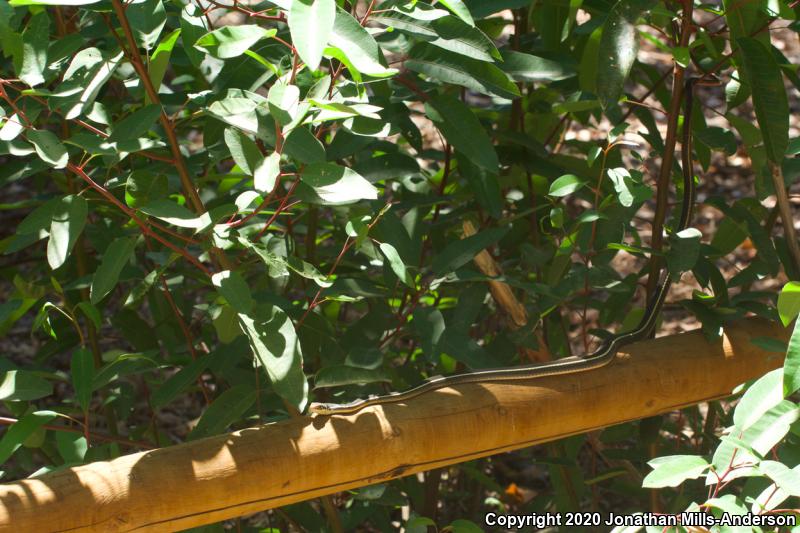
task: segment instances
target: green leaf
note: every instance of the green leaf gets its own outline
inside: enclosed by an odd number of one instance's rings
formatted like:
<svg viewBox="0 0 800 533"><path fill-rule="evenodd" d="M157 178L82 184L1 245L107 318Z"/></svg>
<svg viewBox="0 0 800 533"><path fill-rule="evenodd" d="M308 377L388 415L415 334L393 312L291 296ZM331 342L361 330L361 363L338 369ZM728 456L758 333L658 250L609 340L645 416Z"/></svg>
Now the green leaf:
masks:
<svg viewBox="0 0 800 533"><path fill-rule="evenodd" d="M691 62L691 58L689 48L685 47L674 47L672 50L674 61L679 65L687 69Z"/></svg>
<svg viewBox="0 0 800 533"><path fill-rule="evenodd" d="M125 14L129 22L138 43L144 48L149 50L158 42L161 32L166 22L166 12L161 0L142 0L137 2L132 2L126 5Z"/></svg>
<svg viewBox="0 0 800 533"><path fill-rule="evenodd" d="M256 360L265 370L276 392L299 411L304 411L308 397L308 385L302 369L302 351L292 322L283 310L273 305L263 305L256 308L252 316L239 313L240 326L247 337Z"/></svg>
<svg viewBox="0 0 800 533"><path fill-rule="evenodd" d="M729 155L733 155L737 149L737 143L735 135L730 130L718 127L708 127L701 130L694 132L694 138L701 142L710 148L716 150L720 150Z"/></svg>
<svg viewBox="0 0 800 533"><path fill-rule="evenodd" d="M384 77L394 75L398 70L385 67L382 62L383 57L376 41L362 25L343 9L337 7L334 26L329 39L330 45L335 47L342 51L349 61L349 64L362 74L375 77Z"/></svg>
<svg viewBox="0 0 800 533"><path fill-rule="evenodd" d="M144 170L135 170L129 175L125 185L125 201L128 206L134 208L138 208L157 200L162 200L166 198L169 192L167 177L162 174L157 174Z"/></svg>
<svg viewBox="0 0 800 533"><path fill-rule="evenodd" d="M47 256L50 267L55 270L63 265L85 225L88 213L88 205L85 199L80 196L70 195L62 198L54 208L52 215L50 227L50 235L47 250Z"/></svg>
<svg viewBox="0 0 800 533"><path fill-rule="evenodd" d="M65 168L69 160L69 156L65 147L55 134L47 130L40 130L28 129L26 133L27 138L33 145L38 157L51 166L57 169Z"/></svg>
<svg viewBox="0 0 800 533"><path fill-rule="evenodd" d="M113 130L107 141L110 142L119 142L137 138L146 133L159 118L161 114L161 106L157 104L150 104L139 109L122 120L113 126Z"/></svg>
<svg viewBox="0 0 800 533"><path fill-rule="evenodd" d="M83 114L87 113L91 109L97 95L116 70L123 55L121 51L112 56L104 53L93 46L77 53L64 74L63 81L57 88L57 93L63 96L51 96L48 101L51 108L61 110L66 120L72 120Z"/></svg>
<svg viewBox="0 0 800 533"><path fill-rule="evenodd" d="M152 84L157 94L161 86L167 68L169 64L171 55L178 38L181 34L182 29L175 29L161 40L148 63L148 73ZM150 104L149 96L145 99Z"/></svg>
<svg viewBox="0 0 800 533"><path fill-rule="evenodd" d="M734 425L742 431L746 430L755 423L768 411L784 400L782 383L783 373L782 369L775 369L758 379L745 393L736 407L733 418Z"/></svg>
<svg viewBox="0 0 800 533"><path fill-rule="evenodd" d="M710 245L719 255L726 255L734 250L748 237L748 229L746 224L731 217L725 217L719 223L716 231Z"/></svg>
<svg viewBox="0 0 800 533"><path fill-rule="evenodd" d="M250 288L239 272L226 270L212 274L212 282L218 291L235 310L240 313L248 313L252 308L254 304Z"/></svg>
<svg viewBox="0 0 800 533"><path fill-rule="evenodd" d="M800 282L790 281L785 284L780 293L777 302L777 309L782 322L785 327L789 325L800 313Z"/></svg>
<svg viewBox="0 0 800 533"><path fill-rule="evenodd" d="M213 320L213 325L219 339L222 343L226 344L230 343L242 334L238 321L238 315L234 309L228 305L222 305L219 314Z"/></svg>
<svg viewBox="0 0 800 533"><path fill-rule="evenodd" d="M21 370L12 370L0 374L0 401L10 400L13 401L31 401L51 395L53 391L52 384L48 381L32 372Z"/></svg>
<svg viewBox="0 0 800 533"><path fill-rule="evenodd" d="M90 294L90 300L92 304L98 303L116 286L121 272L132 256L134 252L136 244L136 240L128 237L123 237L115 240L109 245L103 255L102 260L93 277Z"/></svg>
<svg viewBox="0 0 800 533"><path fill-rule="evenodd" d="M442 133L445 139L474 163L483 168L492 172L496 172L499 166L497 155L490 139L480 122L467 105L459 100L449 96L441 95L433 98L425 104L426 113L430 119L434 121L437 127Z"/></svg>
<svg viewBox="0 0 800 533"><path fill-rule="evenodd" d="M434 360L439 357L438 344L446 328L444 318L441 312L437 309L426 307L414 309L413 316L412 327L417 337L421 340L420 344L423 351L429 359Z"/></svg>
<svg viewBox="0 0 800 533"><path fill-rule="evenodd" d="M746 444L756 453L765 457L779 442L785 438L793 424L800 418L800 407L788 400L783 400L765 413L751 426L741 434L741 440Z"/></svg>
<svg viewBox="0 0 800 533"><path fill-rule="evenodd" d="M334 26L336 15L336 4L334 0L291 0L291 6L289 11L288 24L293 43L300 57L310 70L316 70L319 66L323 52L327 45Z"/></svg>
<svg viewBox="0 0 800 533"><path fill-rule="evenodd" d="M482 533L484 530L479 526L473 522L469 520L463 519L457 519L450 524L449 529L452 533Z"/></svg>
<svg viewBox="0 0 800 533"><path fill-rule="evenodd" d="M494 64L476 60L423 43L419 43L410 50L408 58L405 62L405 67L442 82L456 84L484 94L493 94L505 99L514 99L520 96L519 90L507 74Z"/></svg>
<svg viewBox="0 0 800 533"><path fill-rule="evenodd" d="M446 15L433 18L433 14L445 14L440 10L426 10L420 9L421 4L417 4L416 9L411 10L395 7L390 10L375 13L370 17L370 21L374 21L408 34L420 40L449 51L479 60L493 62L502 58L492 40L479 29L466 23L456 16Z"/></svg>
<svg viewBox="0 0 800 533"><path fill-rule="evenodd" d="M49 229L53 215L59 207L61 203L61 198L54 198L39 206L28 214L17 227L17 232L21 234L35 234Z"/></svg>
<svg viewBox="0 0 800 533"><path fill-rule="evenodd" d="M305 127L298 127L293 129L286 139L284 144L283 151L288 156L306 164L313 163L326 162L326 152L324 147L320 141Z"/></svg>
<svg viewBox="0 0 800 533"><path fill-rule="evenodd" d="M257 104L251 98L237 97L228 97L214 102L206 109L210 114L239 129L248 133L254 134L258 132L258 116L256 112Z"/></svg>
<svg viewBox="0 0 800 533"><path fill-rule="evenodd" d="M153 408L160 408L170 403L181 393L192 384L196 382L208 365L209 360L208 356L198 358L182 368L168 379L159 387L153 393L150 398L150 402Z"/></svg>
<svg viewBox="0 0 800 533"><path fill-rule="evenodd" d="M249 384L238 384L223 392L205 411L195 427L188 435L188 440L193 440L210 436L221 433L229 426L240 419L255 402L257 397L257 391Z"/></svg>
<svg viewBox="0 0 800 533"><path fill-rule="evenodd" d="M661 457L647 462L654 470L647 475L643 481L642 486L645 488L652 488L675 487L681 484L688 479L695 479L703 475L710 465L706 461L703 457L687 455L675 455Z"/></svg>
<svg viewBox="0 0 800 533"><path fill-rule="evenodd" d="M47 60L49 40L49 30L50 22L46 11L40 11L31 18L22 36L22 64L19 75L20 80L33 87L45 82L44 73L47 66Z"/></svg>
<svg viewBox="0 0 800 533"><path fill-rule="evenodd" d="M236 164L248 175L254 175L255 169L263 157L256 143L250 138L234 128L226 128L224 134L224 140Z"/></svg>
<svg viewBox="0 0 800 533"><path fill-rule="evenodd" d="M408 533L426 533L429 526L436 527L436 523L431 519L426 517L418 516L412 516L406 523L404 526L404 530Z"/></svg>
<svg viewBox="0 0 800 533"><path fill-rule="evenodd" d="M268 30L260 26L254 25L241 25L237 26L225 26L208 33L199 38L194 44L195 48L207 50L214 58L226 59L240 56L260 40L274 36L278 32L274 29Z"/></svg>
<svg viewBox="0 0 800 533"><path fill-rule="evenodd" d="M708 499L705 503L705 506L717 508L721 510L728 515L739 515L739 516L747 514L748 510L738 499L734 494L727 494L720 497ZM724 529L737 533L747 531L752 531L752 529L748 527L741 528L737 531L736 527L731 527L729 526Z"/></svg>
<svg viewBox="0 0 800 533"><path fill-rule="evenodd" d="M270 269L270 275L277 275L273 272L284 272L288 269L307 279L313 280L319 286L325 288L330 287L332 283L312 265L294 256L283 257L269 251L261 245L242 238L239 242L256 253Z"/></svg>
<svg viewBox="0 0 800 533"><path fill-rule="evenodd" d="M0 129L0 141L8 142L14 139L26 129L22 119L15 113L5 119L2 126Z"/></svg>
<svg viewBox="0 0 800 533"><path fill-rule="evenodd" d="M584 180L572 174L567 174L556 179L551 185L548 194L549 196L558 197L563 197L571 194L578 190L586 184Z"/></svg>
<svg viewBox="0 0 800 533"><path fill-rule="evenodd" d="M433 258L432 265L433 272L438 276L454 271L472 260L478 253L501 239L508 231L508 227L501 228L492 228L485 230L466 238L452 241L438 254Z"/></svg>
<svg viewBox="0 0 800 533"><path fill-rule="evenodd" d="M363 384L379 382L389 382L391 381L381 368L373 369L343 365L337 365L322 368L316 375L314 381L314 388L317 389L323 388L357 384Z"/></svg>
<svg viewBox="0 0 800 533"><path fill-rule="evenodd" d="M666 258L669 272L676 278L680 276L680 273L691 270L695 265L700 257L702 233L695 228L687 228L675 234L669 236L670 247L666 254Z"/></svg>
<svg viewBox="0 0 800 533"><path fill-rule="evenodd" d="M752 90L753 104L765 145L767 156L770 160L778 164L782 163L788 147L788 136L790 112L782 75L778 64L772 52L763 44L754 38L742 37L736 40L743 57L743 66Z"/></svg>
<svg viewBox="0 0 800 533"><path fill-rule="evenodd" d="M82 463L88 449L88 445L85 437L79 434L61 431L55 432L56 446L60 456L67 463Z"/></svg>
<svg viewBox="0 0 800 533"><path fill-rule="evenodd" d="M610 12L604 23L602 35L599 46L599 58L597 62L597 93L604 108L617 103L623 92L624 84L636 59L638 51L638 38L636 24L639 17L647 10L651 9L656 4L655 0L618 0Z"/></svg>
<svg viewBox="0 0 800 533"><path fill-rule="evenodd" d="M194 47L196 41L208 32L207 22L200 9L195 4L190 3L185 6L181 12L180 25L182 46L192 65L198 68L206 56L198 49Z"/></svg>
<svg viewBox="0 0 800 533"><path fill-rule="evenodd" d="M577 75L575 69L568 64L525 53L505 50L502 52L503 62L499 64L501 69L516 81L525 82L546 82L563 80Z"/></svg>
<svg viewBox="0 0 800 533"><path fill-rule="evenodd" d="M88 412L90 402L93 390L93 383L95 371L93 355L90 350L83 348L78 348L73 354L71 361L70 369L72 384L76 394L76 398L81 409L84 413Z"/></svg>
<svg viewBox="0 0 800 533"><path fill-rule="evenodd" d="M391 269L398 278L406 285L413 289L415 288L414 281L394 246L388 243L384 242L379 245L380 250L384 255Z"/></svg>
<svg viewBox="0 0 800 533"><path fill-rule="evenodd" d="M555 228L563 228L564 220L564 211L562 207L555 206L551 209L549 214L550 222L551 226Z"/></svg>
<svg viewBox="0 0 800 533"><path fill-rule="evenodd" d="M800 389L800 319L795 322L792 334L790 338L783 369L783 392L785 398Z"/></svg>
<svg viewBox="0 0 800 533"><path fill-rule="evenodd" d="M23 416L15 423L8 427L0 441L0 464L5 463L24 442L35 432L42 426L48 423L56 417L57 413L50 411L37 411Z"/></svg>
<svg viewBox="0 0 800 533"><path fill-rule="evenodd" d="M497 175L482 168L476 165L466 156L462 152L457 152L458 166L459 171L466 179L478 202L493 218L498 219L502 216L503 206L503 199L502 192Z"/></svg>
<svg viewBox="0 0 800 533"><path fill-rule="evenodd" d="M92 386L93 390L97 390L125 376L147 370L152 370L158 367L158 364L150 358L140 353L127 353L119 355L119 351L115 351L118 353L111 352L116 358L112 362L97 370ZM104 356L109 355L107 352Z"/></svg>
<svg viewBox="0 0 800 533"><path fill-rule="evenodd" d="M278 177L280 173L280 153L274 152L262 159L260 163L256 166L254 174L254 188L261 193L268 193L273 190Z"/></svg>
<svg viewBox="0 0 800 533"><path fill-rule="evenodd" d="M781 489L791 496L800 496L800 465L792 469L782 463L775 461L766 460L760 462L758 467L761 472L768 477Z"/></svg>
<svg viewBox="0 0 800 533"><path fill-rule="evenodd" d="M315 163L306 166L301 175L302 181L311 187L320 200L327 205L337 205L349 203L364 199L377 199L377 189L360 175L350 168L337 165L333 163Z"/></svg>
<svg viewBox="0 0 800 533"><path fill-rule="evenodd" d="M100 329L102 325L102 317L98 309L88 301L80 301L76 306L76 310L80 310L85 316L91 320L94 325L96 329Z"/></svg>
<svg viewBox="0 0 800 533"><path fill-rule="evenodd" d="M139 208L141 212L160 219L170 224L180 227L194 229L198 231L204 230L213 224L210 211L198 216L185 207L170 200L161 200L151 201L146 205Z"/></svg>
<svg viewBox="0 0 800 533"><path fill-rule="evenodd" d="M268 105L272 116L282 125L287 125L294 119L298 112L298 108L300 92L296 85L291 85L281 82L277 82L273 84L268 93Z"/></svg>
<svg viewBox="0 0 800 533"><path fill-rule="evenodd" d="M474 27L475 23L469 10L462 0L439 0L439 2L469 25Z"/></svg>

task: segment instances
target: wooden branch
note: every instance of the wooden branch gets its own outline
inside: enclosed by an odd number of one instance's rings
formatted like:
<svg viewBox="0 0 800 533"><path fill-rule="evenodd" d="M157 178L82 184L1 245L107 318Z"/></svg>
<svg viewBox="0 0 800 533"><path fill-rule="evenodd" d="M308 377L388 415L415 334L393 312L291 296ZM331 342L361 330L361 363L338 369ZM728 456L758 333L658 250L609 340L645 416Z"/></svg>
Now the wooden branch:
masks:
<svg viewBox="0 0 800 533"><path fill-rule="evenodd" d="M794 227L794 222L781 165L771 161L768 162L776 196L776 204L783 226L785 238L795 271L800 271L800 244L797 239L797 234Z"/></svg>
<svg viewBox="0 0 800 533"><path fill-rule="evenodd" d="M440 467L529 446L727 396L735 386L782 365L783 354L765 352L751 342L751 338L767 336L788 340L789 330L755 318L728 325L721 341L710 345L698 331L630 345L610 366L583 373L538 379L527 383L469 384L428 393L406 403L369 408L349 417L303 417L192 442L68 469L36 478L0 485L0 531L169 531L192 527Z"/></svg>
<svg viewBox="0 0 800 533"><path fill-rule="evenodd" d="M528 323L528 316L525 307L515 296L510 286L504 282L492 280L488 282L491 294L497 305L507 313L510 319L510 329L516 329L524 328ZM484 275L492 277L500 276L502 271L489 252L483 249L472 260ZM540 347L539 351L524 347L523 352L530 362L545 362L553 359L540 329L536 327L535 334ZM463 238L475 235L477 230L470 220L464 220L462 224Z"/></svg>
<svg viewBox="0 0 800 533"><path fill-rule="evenodd" d="M524 327L528 324L528 316L524 306L515 297L509 285L503 282L495 281L489 281L489 287L492 295L498 305L508 314L511 321L511 328L516 329ZM475 263L484 275L495 277L502 275L502 271L490 254L487 250L481 250L473 259ZM477 230L470 220L464 220L462 224L463 234L465 238L476 234Z"/></svg>

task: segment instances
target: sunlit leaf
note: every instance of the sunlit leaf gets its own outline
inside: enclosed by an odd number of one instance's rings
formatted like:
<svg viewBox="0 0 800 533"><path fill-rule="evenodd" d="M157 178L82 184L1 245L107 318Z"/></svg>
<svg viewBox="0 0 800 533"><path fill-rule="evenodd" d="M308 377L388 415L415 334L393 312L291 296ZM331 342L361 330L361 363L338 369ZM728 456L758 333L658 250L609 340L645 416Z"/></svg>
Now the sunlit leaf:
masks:
<svg viewBox="0 0 800 533"><path fill-rule="evenodd" d="M46 11L40 11L31 18L22 36L22 66L18 77L24 82L33 87L41 84L45 81L44 72L47 65L47 58L49 39L50 20Z"/></svg>
<svg viewBox="0 0 800 533"><path fill-rule="evenodd" d="M548 194L554 197L561 197L569 195L584 186L586 182L577 176L571 174L567 174L560 177L551 184Z"/></svg>
<svg viewBox="0 0 800 533"><path fill-rule="evenodd" d="M256 25L240 25L236 26L225 26L208 33L199 38L195 43L195 47L207 50L214 57L224 59L240 56L260 40L274 36L276 32L275 28L269 30Z"/></svg>
<svg viewBox="0 0 800 533"><path fill-rule="evenodd" d="M319 66L324 49L328 44L336 16L336 5L334 0L292 0L289 14L288 23L293 42L301 58L311 70L316 70Z"/></svg>
<svg viewBox="0 0 800 533"><path fill-rule="evenodd" d="M701 476L710 466L703 457L687 455L675 455L671 456L664 456L647 462L654 470L645 477L642 483L643 488L651 488L674 487L679 485L689 479L695 479Z"/></svg>
<svg viewBox="0 0 800 533"><path fill-rule="evenodd" d="M419 43L409 53L409 58L405 62L406 67L436 80L444 82L463 86L469 89L482 93L494 94L502 98L513 99L520 96L519 90L506 73L492 63L476 60L431 46L425 43Z"/></svg>
<svg viewBox="0 0 800 533"><path fill-rule="evenodd" d="M43 161L57 169L63 168L67 165L69 158L67 151L65 147L54 133L47 130L32 130L27 130L26 137L33 145L37 154Z"/></svg>
<svg viewBox="0 0 800 533"><path fill-rule="evenodd" d="M0 375L0 400L25 401L30 401L49 396L53 390L52 384L47 380L31 372L23 370L10 370Z"/></svg>
<svg viewBox="0 0 800 533"><path fill-rule="evenodd" d="M85 199L80 196L71 195L62 198L54 207L52 213L47 251L48 262L51 268L55 269L63 265L75 244L85 225L88 213L88 205Z"/></svg>
<svg viewBox="0 0 800 533"><path fill-rule="evenodd" d="M364 199L377 199L377 191L374 186L350 168L344 167L331 163L316 163L306 166L301 176L302 181L310 186L321 201L326 204L336 205L349 203Z"/></svg>
<svg viewBox="0 0 800 533"><path fill-rule="evenodd" d="M238 272L228 270L215 273L212 277L212 282L218 291L237 312L242 313L248 313L252 308L254 304L248 284Z"/></svg>
<svg viewBox="0 0 800 533"><path fill-rule="evenodd" d="M783 390L781 384L783 374L781 369L776 369L764 375L747 390L734 411L733 421L737 428L746 430L757 421L765 413L783 400Z"/></svg>
<svg viewBox="0 0 800 533"><path fill-rule="evenodd" d="M415 286L412 278L396 249L391 244L383 242L385 243L380 243L379 247L394 274L405 284L413 289Z"/></svg>
<svg viewBox="0 0 800 533"><path fill-rule="evenodd" d="M604 23L602 36L599 45L599 57L597 61L597 92L603 107L607 107L617 102L622 94L624 84L636 59L638 51L638 38L636 26L639 16L656 4L655 0L619 0L612 9Z"/></svg>
<svg viewBox="0 0 800 533"><path fill-rule="evenodd" d="M38 411L24 415L7 429L0 440L0 464L5 463L14 453L34 432L57 416L56 412L50 411Z"/></svg>
<svg viewBox="0 0 800 533"><path fill-rule="evenodd" d="M247 337L257 362L265 369L275 391L301 413L305 408L308 397L308 386L302 368L302 351L292 321L280 308L270 305L259 305L249 314L239 313L240 326Z"/></svg>
<svg viewBox="0 0 800 533"><path fill-rule="evenodd" d="M788 326L800 313L800 282L789 281L782 289L778 297L777 305L777 309L784 326Z"/></svg>

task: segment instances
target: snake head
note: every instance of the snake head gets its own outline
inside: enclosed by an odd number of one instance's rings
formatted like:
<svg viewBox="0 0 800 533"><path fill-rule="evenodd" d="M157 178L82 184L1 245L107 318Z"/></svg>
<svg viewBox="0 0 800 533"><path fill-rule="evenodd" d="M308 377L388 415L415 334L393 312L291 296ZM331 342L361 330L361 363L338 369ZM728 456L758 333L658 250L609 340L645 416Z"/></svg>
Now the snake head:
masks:
<svg viewBox="0 0 800 533"><path fill-rule="evenodd" d="M309 409L309 413L320 415L328 415L333 414L333 409L332 409L335 404L323 403L319 403L315 402L310 404Z"/></svg>

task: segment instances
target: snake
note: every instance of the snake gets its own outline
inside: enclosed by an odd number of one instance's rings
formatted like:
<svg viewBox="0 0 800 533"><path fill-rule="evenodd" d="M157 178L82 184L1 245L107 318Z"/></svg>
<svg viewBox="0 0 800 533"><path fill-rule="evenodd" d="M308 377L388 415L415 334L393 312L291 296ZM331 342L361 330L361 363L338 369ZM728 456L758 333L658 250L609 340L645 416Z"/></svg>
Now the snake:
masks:
<svg viewBox="0 0 800 533"><path fill-rule="evenodd" d="M379 396L372 396L341 404L314 402L309 407L309 412L318 415L352 415L368 407L403 402L435 390L471 383L491 383L525 381L551 376L580 373L604 367L612 362L622 346L648 338L655 327L658 316L671 286L671 278L666 268L661 274L655 295L651 298L639 323L634 329L608 337L595 351L585 355L565 357L551 362L529 364L512 367L479 370L447 376L432 376L417 386L401 392L393 392ZM687 228L691 220L695 195L695 186L691 154L691 127L694 85L700 78L688 77L684 87L684 116L681 149L683 193L681 212L673 231L677 233Z"/></svg>

